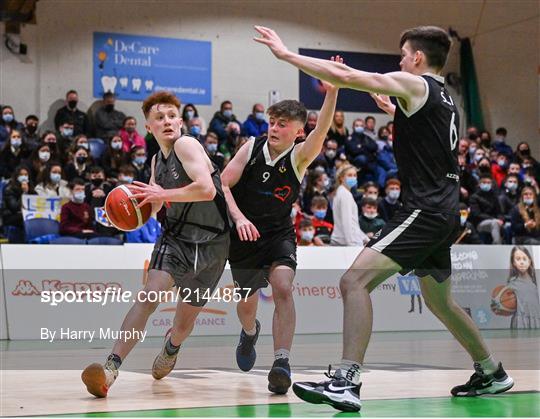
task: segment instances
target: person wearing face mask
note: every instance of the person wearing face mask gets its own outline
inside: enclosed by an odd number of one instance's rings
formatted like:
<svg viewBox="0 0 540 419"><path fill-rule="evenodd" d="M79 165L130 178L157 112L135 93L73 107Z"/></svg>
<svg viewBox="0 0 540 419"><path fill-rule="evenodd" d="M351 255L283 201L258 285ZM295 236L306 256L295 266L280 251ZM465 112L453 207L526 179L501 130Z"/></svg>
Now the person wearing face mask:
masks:
<svg viewBox="0 0 540 419"><path fill-rule="evenodd" d="M66 165L65 170L66 180L69 182L76 178L89 179L89 174L90 168L93 164L93 161L88 152L84 147L78 147L73 155L73 161Z"/></svg>
<svg viewBox="0 0 540 419"><path fill-rule="evenodd" d="M233 104L227 100L222 102L220 107L220 111L215 112L214 116L210 122L209 129L217 134L219 139L220 145L227 140L227 133L226 128L230 122L236 122L240 127L241 124L233 113Z"/></svg>
<svg viewBox="0 0 540 419"><path fill-rule="evenodd" d="M468 204L470 196L476 191L477 187L477 182L472 173L467 170L466 160L466 156L458 153L458 162L460 173L459 172L460 180L460 202L464 202Z"/></svg>
<svg viewBox="0 0 540 419"><path fill-rule="evenodd" d="M331 139L326 139L323 147L320 154L316 158L310 166L310 169L316 168L317 166L321 166L330 178L334 178L336 171L336 161L338 158L339 149L338 151L338 145L336 141Z"/></svg>
<svg viewBox="0 0 540 419"><path fill-rule="evenodd" d="M496 130L495 138L492 144L492 149L496 151L500 154L506 155L507 160L512 160L513 156L513 151L511 147L506 143L507 131L505 127L501 127Z"/></svg>
<svg viewBox="0 0 540 419"><path fill-rule="evenodd" d="M124 165L119 168L118 173L118 178L117 185L121 185L130 184L134 181L136 173L132 165Z"/></svg>
<svg viewBox="0 0 540 419"><path fill-rule="evenodd" d="M38 178L40 174L45 168L47 164L50 160L53 160L51 150L49 144L42 144L36 149L32 152L29 158L22 163L29 168L30 172L30 176L33 181Z"/></svg>
<svg viewBox="0 0 540 419"><path fill-rule="evenodd" d="M298 246L310 246L325 245L320 241L315 241L315 229L312 222L309 218L305 218L299 223L298 234L300 238L298 242Z"/></svg>
<svg viewBox="0 0 540 419"><path fill-rule="evenodd" d="M378 146L374 140L364 134L364 121L360 118L354 120L352 133L345 142L344 147L344 151L348 161L360 170L360 182L372 181L376 179L377 171L377 156Z"/></svg>
<svg viewBox="0 0 540 419"><path fill-rule="evenodd" d="M493 180L489 174L483 174L480 178L477 192L471 196L470 202L471 214L471 219L479 233L490 233L493 244L502 244L501 229L504 223L504 216L502 213L497 195L493 188Z"/></svg>
<svg viewBox="0 0 540 419"><path fill-rule="evenodd" d="M201 134L205 135L207 131L207 125L204 119L199 113L195 105L191 103L187 103L183 108L182 113L182 121L183 119L182 132L184 134L188 134L188 123L193 117L199 118L201 125Z"/></svg>
<svg viewBox="0 0 540 419"><path fill-rule="evenodd" d="M519 202L512 210L511 215L511 225L516 244L540 245L540 209L538 205L537 194L534 188L525 185L521 192Z"/></svg>
<svg viewBox="0 0 540 419"><path fill-rule="evenodd" d="M140 182L144 183L148 183L150 179L151 174L149 165L147 163L147 158L146 153L143 147L134 146L130 152L130 159L131 165L134 169L136 174L134 180Z"/></svg>
<svg viewBox="0 0 540 419"><path fill-rule="evenodd" d="M125 164L127 156L123 149L123 143L122 139L120 135L116 135L110 138L108 147L103 154L101 159L101 163L104 169L105 169L106 177L113 184L117 182L118 176L118 172L121 166Z"/></svg>
<svg viewBox="0 0 540 419"><path fill-rule="evenodd" d="M378 206L377 201L371 198L364 197L361 202L361 214L359 218L360 227L363 232L370 238L372 238L376 232L380 230L385 224L384 220L378 216Z"/></svg>
<svg viewBox="0 0 540 419"><path fill-rule="evenodd" d="M317 124L318 118L318 113L314 111L309 111L308 114L306 123L304 127L304 136L307 137L315 128Z"/></svg>
<svg viewBox="0 0 540 419"><path fill-rule="evenodd" d="M268 132L268 123L265 119L265 109L263 104L257 103L252 107L252 113L248 116L246 120L242 126L242 131L244 135L258 137Z"/></svg>
<svg viewBox="0 0 540 419"><path fill-rule="evenodd" d="M119 130L123 127L123 123L127 116L122 112L115 109L115 104L116 98L113 92L108 91L103 96L103 106L97 109L94 116L95 129L96 137L104 139L109 138L118 133Z"/></svg>
<svg viewBox="0 0 540 419"><path fill-rule="evenodd" d="M56 130L59 131L61 126L66 122L69 122L73 124L73 136L76 136L80 134L89 134L89 124L87 114L77 108L79 100L77 91L73 90L69 90L66 94L65 101L65 106L59 109L56 113L54 119L54 125Z"/></svg>
<svg viewBox="0 0 540 419"><path fill-rule="evenodd" d="M363 184L361 188L363 192L362 198L369 198L374 199L378 204L379 200L379 188L375 182L367 182Z"/></svg>
<svg viewBox="0 0 540 419"><path fill-rule="evenodd" d="M325 244L330 244L332 232L334 227L331 222L326 221L326 217L328 212L329 204L328 206L328 201L325 197L321 196L314 196L311 202L311 212L313 216L311 220L313 226L315 230L315 234L314 237L320 241Z"/></svg>
<svg viewBox="0 0 540 419"><path fill-rule="evenodd" d="M532 159L530 147L528 143L526 142L521 142L517 145L515 155L515 161L520 164L522 164L525 158L526 159ZM533 159L535 162L536 164L536 160Z"/></svg>
<svg viewBox="0 0 540 419"><path fill-rule="evenodd" d="M333 202L334 226L334 230L331 237L331 245L338 246L363 246L369 239L365 233L360 228L358 213L358 207L350 190L357 187L357 169L350 165L344 165L339 170L336 176L338 187Z"/></svg>
<svg viewBox="0 0 540 419"><path fill-rule="evenodd" d="M114 187L105 179L105 172L103 168L99 166L93 166L90 170L89 181L85 186L85 202L90 205L92 215L94 215L96 208L104 207L105 203L106 197ZM95 223L95 231L99 236L108 237L118 236L121 233L116 228L105 226L99 223Z"/></svg>
<svg viewBox="0 0 540 419"><path fill-rule="evenodd" d="M204 142L204 146L209 156L211 161L218 167L221 172L224 167L225 156L218 150L218 139L217 134L211 131L208 131L205 137Z"/></svg>
<svg viewBox="0 0 540 419"><path fill-rule="evenodd" d="M23 140L27 147L30 152L36 149L39 145L40 141L40 137L38 133L39 119L36 115L28 115L25 119L25 125L24 129L22 133Z"/></svg>
<svg viewBox="0 0 540 419"><path fill-rule="evenodd" d="M385 197L379 201L378 208L378 213L380 218L387 222L392 218L394 214L398 209L402 207L402 203L399 199L401 194L401 183L398 179L392 178L386 182L385 189Z"/></svg>
<svg viewBox="0 0 540 419"><path fill-rule="evenodd" d="M146 148L146 142L144 138L137 132L136 127L137 123L135 117L131 116L127 116L123 121L122 127L119 132L123 145L123 151L126 153L130 151L132 147L136 146L140 146Z"/></svg>
<svg viewBox="0 0 540 419"><path fill-rule="evenodd" d="M71 192L71 201L65 204L61 207L60 222L60 227L59 231L61 236L69 236L81 238L89 238L95 236L94 221L94 215L89 204L85 202L85 183L83 179L79 178L74 178L69 185Z"/></svg>
<svg viewBox="0 0 540 419"><path fill-rule="evenodd" d="M24 235L22 211L22 194L35 194L34 189L30 178L28 169L21 165L16 168L13 172L10 180L5 187L2 199L2 207L1 211L3 222L3 226L9 226L11 231L8 234L9 243L24 243Z"/></svg>
<svg viewBox="0 0 540 419"><path fill-rule="evenodd" d="M234 155L237 148L238 142L240 138L241 130L240 124L237 122L229 122L226 127L225 131L226 133L226 137L224 142L220 142L219 148L220 152L224 155L225 159L225 165L231 160Z"/></svg>
<svg viewBox="0 0 540 419"><path fill-rule="evenodd" d="M480 177L483 175L490 175L491 177L491 163L489 159L490 158L483 156L485 157L480 158L477 163L475 168L473 168L471 172L477 181L479 181Z"/></svg>
<svg viewBox="0 0 540 419"><path fill-rule="evenodd" d="M313 215L311 211L312 200L317 196L322 196L328 203L328 192L331 186L331 182L327 174L322 170L310 170L308 173L306 187L303 195L302 196L302 209L308 214Z"/></svg>
<svg viewBox="0 0 540 419"><path fill-rule="evenodd" d="M67 181L63 179L63 175L61 165L57 162L52 161L47 164L45 169L40 174L38 178L38 182L35 188L36 195L43 197L50 197L71 198L71 193Z"/></svg>
<svg viewBox="0 0 540 419"><path fill-rule="evenodd" d="M389 141L388 131L386 127L381 127L378 132L378 138L375 139L378 147L377 160L377 183L382 188L385 186L387 179L393 178L397 176L397 166L393 150L393 143Z"/></svg>
<svg viewBox="0 0 540 419"><path fill-rule="evenodd" d="M473 224L469 221L470 209L465 203L461 202L459 207L460 209L460 229L458 237L455 242L455 244L483 244Z"/></svg>
<svg viewBox="0 0 540 419"><path fill-rule="evenodd" d="M66 154L68 150L72 145L74 141L74 124L70 121L65 121L59 128L56 134L59 149L61 153Z"/></svg>
<svg viewBox="0 0 540 419"><path fill-rule="evenodd" d="M0 152L0 179L4 178L6 179L11 176L15 168L21 164L23 160L27 159L29 157L30 153L23 139L21 132L17 130L12 130L9 137L9 140L5 143Z"/></svg>
<svg viewBox="0 0 540 419"><path fill-rule="evenodd" d="M19 122L15 119L13 108L10 106L1 106L0 129L0 146L1 148L9 138L10 134L12 130L17 130L22 132L24 128L23 124Z"/></svg>
<svg viewBox="0 0 540 419"><path fill-rule="evenodd" d="M188 122L186 135L189 135L195 138L200 142L202 143L204 141L204 137L202 134L202 128L200 119L197 117L192 117Z"/></svg>
<svg viewBox="0 0 540 419"><path fill-rule="evenodd" d="M491 174L497 185L497 187L501 187L504 179L507 175L508 169L508 158L503 154L499 152L496 159L496 164L493 164L491 168L492 173Z"/></svg>
<svg viewBox="0 0 540 419"><path fill-rule="evenodd" d="M510 212L518 203L520 195L520 183L518 177L515 175L509 175L505 179L502 185L502 187L498 196L499 202L501 209L502 214L505 216L505 221L510 223Z"/></svg>

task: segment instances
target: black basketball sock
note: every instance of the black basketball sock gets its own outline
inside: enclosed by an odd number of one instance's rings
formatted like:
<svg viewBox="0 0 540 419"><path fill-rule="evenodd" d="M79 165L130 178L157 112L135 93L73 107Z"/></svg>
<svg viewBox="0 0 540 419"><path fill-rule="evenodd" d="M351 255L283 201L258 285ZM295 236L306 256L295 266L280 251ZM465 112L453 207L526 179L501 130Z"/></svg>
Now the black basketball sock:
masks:
<svg viewBox="0 0 540 419"><path fill-rule="evenodd" d="M122 361L120 357L117 354L111 353L107 359L107 361L112 361L117 369L119 369L122 363Z"/></svg>

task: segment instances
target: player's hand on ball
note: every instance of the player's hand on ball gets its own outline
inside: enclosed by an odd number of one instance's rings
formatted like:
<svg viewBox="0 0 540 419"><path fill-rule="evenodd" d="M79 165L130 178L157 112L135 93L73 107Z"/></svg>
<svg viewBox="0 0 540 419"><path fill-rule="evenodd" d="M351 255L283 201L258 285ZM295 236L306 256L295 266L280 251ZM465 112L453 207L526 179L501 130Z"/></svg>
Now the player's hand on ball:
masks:
<svg viewBox="0 0 540 419"><path fill-rule="evenodd" d="M254 26L255 30L263 36L254 38L255 41L264 44L268 46L273 54L279 59L283 58L288 51L287 47L283 43L275 31L269 28L261 26Z"/></svg>
<svg viewBox="0 0 540 419"><path fill-rule="evenodd" d="M132 197L136 199L143 199L138 205L139 209L143 206L148 203L154 203L158 204L164 202L163 195L164 189L156 183L153 183L149 185L138 181L134 181L132 185L132 189L135 193Z"/></svg>
<svg viewBox="0 0 540 419"><path fill-rule="evenodd" d="M236 226L239 237L241 241L255 241L260 238L260 234L255 226L247 218L243 218L236 221Z"/></svg>

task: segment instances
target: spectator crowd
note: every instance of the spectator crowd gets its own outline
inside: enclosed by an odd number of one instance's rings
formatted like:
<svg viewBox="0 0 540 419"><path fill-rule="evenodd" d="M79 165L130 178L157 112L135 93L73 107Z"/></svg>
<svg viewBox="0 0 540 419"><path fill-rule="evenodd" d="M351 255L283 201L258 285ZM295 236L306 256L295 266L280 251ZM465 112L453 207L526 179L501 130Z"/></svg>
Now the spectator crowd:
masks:
<svg viewBox="0 0 540 419"><path fill-rule="evenodd" d="M29 114L23 121L18 121L13 108L8 105L1 106L0 135L1 222L3 234L12 242L26 242L22 208L22 196L26 193L48 198L59 197L69 201L61 207L59 235L83 242L104 237L104 243L153 242L159 232L159 224L154 219L140 231L124 234L106 223L96 222L96 209L103 208L107 194L116 186L137 181L148 183L150 176L150 159L160 149L153 137L138 132L136 119L116 109L116 99L113 93L105 93L101 106L91 116L79 109L77 91L71 90L66 93L65 106L58 110L54 119L55 130L40 130L38 116ZM393 123L378 126L375 117L358 118L347 125L344 113L337 110L321 152L306 173L298 201L294 203L291 218L296 230L299 245L312 246L336 245L341 246L363 245L389 220L400 206L401 185L393 151ZM522 140L514 150L507 142L507 130L503 127L496 129L493 139L490 132L468 127L466 134L458 143L458 161L460 173L460 211L461 231L455 242L465 244L540 244L540 218L539 199L540 165L532 156L529 144ZM197 138L205 148L213 162L222 170L246 141L266 133L268 129L264 105L257 103L243 122L236 118L232 101L223 102L207 125L194 104L187 104L182 107L183 132ZM316 112L309 112L304 131L306 137L315 127L318 116Z"/></svg>

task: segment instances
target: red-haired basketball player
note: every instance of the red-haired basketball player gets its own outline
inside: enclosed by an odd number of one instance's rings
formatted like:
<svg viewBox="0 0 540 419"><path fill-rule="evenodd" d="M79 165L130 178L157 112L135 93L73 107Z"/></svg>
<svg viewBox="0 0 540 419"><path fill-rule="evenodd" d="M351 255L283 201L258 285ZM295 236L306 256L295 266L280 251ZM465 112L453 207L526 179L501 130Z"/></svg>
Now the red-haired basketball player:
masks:
<svg viewBox="0 0 540 419"><path fill-rule="evenodd" d="M512 388L513 381L493 358L473 321L452 299L450 277L451 271L450 248L459 233L459 170L457 162L458 112L453 100L445 88L441 72L446 62L451 42L446 32L436 27L419 27L403 32L400 43L402 71L383 74L360 71L339 63L299 55L288 50L274 31L264 27L255 27L261 36L255 40L268 46L277 58L286 61L314 77L328 81L337 86L397 97L398 106L395 111L394 128L394 150L402 184L403 208L376 234L359 255L340 283L344 305L344 345L341 365L328 381L295 383L293 389L300 398L311 403L326 403L345 411L359 411L361 406L359 394L362 366L372 330L372 307L369 293L379 284L398 271L415 271L420 278L422 294L427 305L468 352L474 361L475 372L467 383L453 388L451 392L454 396L472 396L499 393Z"/></svg>
<svg viewBox="0 0 540 419"><path fill-rule="evenodd" d="M229 222L219 172L210 160L202 146L195 138L181 135L182 119L179 112L180 103L173 94L164 91L154 93L145 100L142 107L146 120L146 128L157 140L161 150L152 159L152 175L149 185L137 182L136 197L144 198L140 206L147 202L152 203L154 212L158 211L164 202L168 202L162 234L156 243L151 258L147 282L143 290L146 294L168 290L175 284L181 291L172 328L166 336L164 347L153 363L152 374L156 380L165 377L174 367L181 343L188 337L192 330L197 316L213 292L224 270L229 246ZM138 339L117 340L104 365L92 364L83 371L82 378L89 392L98 397L104 397L115 380L122 362L136 344ZM137 300L128 313L122 325L122 330L143 330L149 317L159 304L142 298Z"/></svg>

